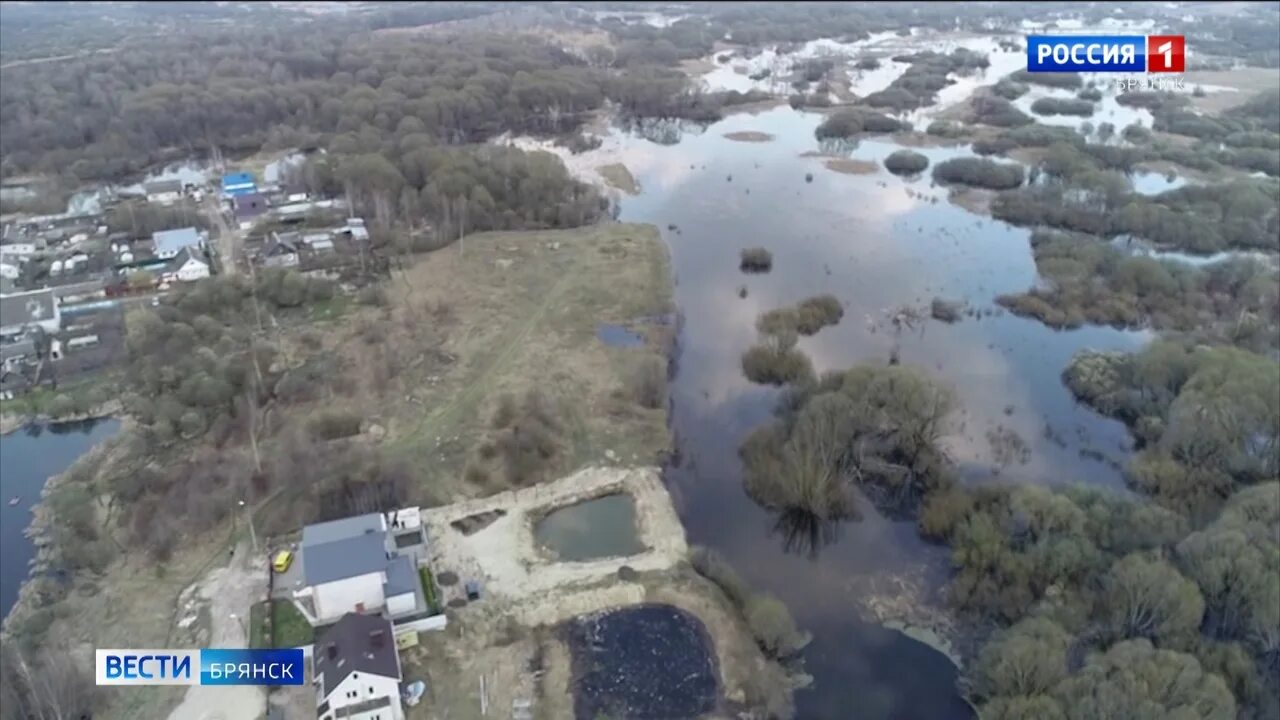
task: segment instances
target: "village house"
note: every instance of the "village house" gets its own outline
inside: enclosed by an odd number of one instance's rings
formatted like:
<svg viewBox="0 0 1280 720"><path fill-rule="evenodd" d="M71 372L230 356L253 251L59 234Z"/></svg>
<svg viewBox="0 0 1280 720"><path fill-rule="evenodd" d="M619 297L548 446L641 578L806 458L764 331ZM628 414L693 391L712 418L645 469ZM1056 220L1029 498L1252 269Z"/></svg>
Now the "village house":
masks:
<svg viewBox="0 0 1280 720"><path fill-rule="evenodd" d="M152 238L155 256L162 259L167 259L175 257L184 249L189 248L195 250L200 248L202 244L201 238L196 228L192 227L168 230L155 233Z"/></svg>
<svg viewBox="0 0 1280 720"><path fill-rule="evenodd" d="M148 202L167 205L176 202L183 196L183 186L181 180L166 180L146 183L143 188Z"/></svg>
<svg viewBox="0 0 1280 720"><path fill-rule="evenodd" d="M197 251L190 247L185 247L167 263L160 272L160 279L162 283L183 282L190 282L209 277L211 275L208 261Z"/></svg>
<svg viewBox="0 0 1280 720"><path fill-rule="evenodd" d="M264 244L259 254L261 266L268 267L288 268L299 266L299 250L300 242L297 233L272 233L272 235Z"/></svg>
<svg viewBox="0 0 1280 720"><path fill-rule="evenodd" d="M262 194L255 191L233 196L232 203L234 216L241 229L249 229L257 218L267 212L268 208L267 198Z"/></svg>
<svg viewBox="0 0 1280 720"><path fill-rule="evenodd" d="M316 693L316 717L321 720L404 720L400 684L403 675L390 621L378 616L349 613L321 632L314 645L314 661L313 682Z"/></svg>
<svg viewBox="0 0 1280 720"><path fill-rule="evenodd" d="M257 187L255 179L251 173L243 172L228 174L223 177L221 182L223 195L227 197L232 197L257 192Z"/></svg>
<svg viewBox="0 0 1280 720"><path fill-rule="evenodd" d="M288 572L278 579L277 587L291 598L313 625L327 624L348 613L383 613L394 619L420 615L428 609L418 569L418 557L425 557L425 543L417 508L410 508L386 514L373 513L305 526L297 556Z"/></svg>
<svg viewBox="0 0 1280 720"><path fill-rule="evenodd" d="M53 290L48 288L0 296L0 337L11 338L22 335L32 328L37 327L50 334L57 333L61 326L61 315L56 297Z"/></svg>

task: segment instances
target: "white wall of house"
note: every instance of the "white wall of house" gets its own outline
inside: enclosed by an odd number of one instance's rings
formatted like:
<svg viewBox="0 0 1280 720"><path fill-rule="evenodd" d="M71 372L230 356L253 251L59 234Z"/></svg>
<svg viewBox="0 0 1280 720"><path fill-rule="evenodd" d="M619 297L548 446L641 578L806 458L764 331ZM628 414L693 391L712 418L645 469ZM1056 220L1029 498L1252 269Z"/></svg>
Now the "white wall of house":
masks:
<svg viewBox="0 0 1280 720"><path fill-rule="evenodd" d="M0 256L28 257L36 253L37 249L34 243L7 243L0 246Z"/></svg>
<svg viewBox="0 0 1280 720"><path fill-rule="evenodd" d="M383 589L385 578L385 572L375 572L314 586L314 599L317 617L322 623L338 619L344 614L350 612L362 612L369 613L381 610L385 604ZM359 604L363 604L363 610L357 608Z"/></svg>
<svg viewBox="0 0 1280 720"><path fill-rule="evenodd" d="M177 192L166 191L166 192L153 193L147 195L147 202L163 204L171 204L178 201L181 197L181 193Z"/></svg>
<svg viewBox="0 0 1280 720"><path fill-rule="evenodd" d="M175 279L182 282L190 282L209 277L210 273L208 265L193 258L186 261L178 270L173 273Z"/></svg>
<svg viewBox="0 0 1280 720"><path fill-rule="evenodd" d="M415 610L416 606L415 593L410 592L398 595L387 597L386 604L388 614L393 616L410 613Z"/></svg>
<svg viewBox="0 0 1280 720"><path fill-rule="evenodd" d="M348 716L352 720L405 720L400 698L399 680L374 674L354 672L343 680L328 697L329 711L318 720L332 720L336 715L336 709L376 698L386 696L391 698L391 704L373 710Z"/></svg>

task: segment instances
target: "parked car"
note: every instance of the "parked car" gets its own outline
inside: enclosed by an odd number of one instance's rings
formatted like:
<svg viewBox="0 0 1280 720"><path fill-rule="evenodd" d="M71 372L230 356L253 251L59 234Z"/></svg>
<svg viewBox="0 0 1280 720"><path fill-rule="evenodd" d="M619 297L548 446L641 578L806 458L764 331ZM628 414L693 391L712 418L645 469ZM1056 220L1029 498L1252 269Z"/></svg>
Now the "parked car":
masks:
<svg viewBox="0 0 1280 720"><path fill-rule="evenodd" d="M272 561L272 568L277 573L283 573L287 571L291 565L293 558L293 553L289 550L282 550L277 552Z"/></svg>

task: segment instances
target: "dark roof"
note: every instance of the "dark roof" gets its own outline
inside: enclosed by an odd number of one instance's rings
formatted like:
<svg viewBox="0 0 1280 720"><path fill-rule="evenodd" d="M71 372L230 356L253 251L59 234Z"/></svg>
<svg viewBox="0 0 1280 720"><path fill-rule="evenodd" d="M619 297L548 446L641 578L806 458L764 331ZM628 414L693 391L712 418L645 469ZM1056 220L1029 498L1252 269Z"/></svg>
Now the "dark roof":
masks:
<svg viewBox="0 0 1280 720"><path fill-rule="evenodd" d="M314 676L323 680L322 694L326 699L344 679L355 671L401 680L401 672L391 622L380 616L349 613L321 632L314 645Z"/></svg>
<svg viewBox="0 0 1280 720"><path fill-rule="evenodd" d="M376 572L385 571L387 567L386 534L380 514L373 513L303 527L304 579L310 586Z"/></svg>
<svg viewBox="0 0 1280 720"><path fill-rule="evenodd" d="M258 216L266 212L268 205L266 197L262 194L257 192L248 192L234 197L233 200L236 218L246 218Z"/></svg>
<svg viewBox="0 0 1280 720"><path fill-rule="evenodd" d="M189 247L185 247L176 255L167 261L162 271L164 273L175 273L181 269L190 259L194 259L203 264L207 265L209 263L204 258L199 256Z"/></svg>
<svg viewBox="0 0 1280 720"><path fill-rule="evenodd" d="M54 319L57 313L54 291L50 289L39 290L6 295L0 299L0 327L21 326L36 322Z"/></svg>

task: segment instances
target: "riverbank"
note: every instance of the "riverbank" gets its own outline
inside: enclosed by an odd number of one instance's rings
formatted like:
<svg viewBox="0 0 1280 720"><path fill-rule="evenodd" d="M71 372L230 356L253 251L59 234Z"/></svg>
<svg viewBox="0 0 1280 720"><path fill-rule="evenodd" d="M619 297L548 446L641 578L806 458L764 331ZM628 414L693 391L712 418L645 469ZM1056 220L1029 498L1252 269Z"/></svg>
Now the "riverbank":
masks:
<svg viewBox="0 0 1280 720"><path fill-rule="evenodd" d="M32 432L0 438L0 445L3 449L3 494L6 504L0 509L5 515L3 526L5 561L0 571L4 586L0 608L0 629L4 626L12 610L22 605L30 590L32 573L38 574L49 567L48 549L52 543L48 498L71 473L97 465L113 438L117 438L127 422L107 418L48 426L24 424L20 427L34 428Z"/></svg>
<svg viewBox="0 0 1280 720"><path fill-rule="evenodd" d="M50 425L69 424L104 419L120 415L123 411L123 405L119 400L113 399L83 414L75 414L56 418L43 414L36 414L32 415L0 411L0 437L10 434L29 424L39 424Z"/></svg>

